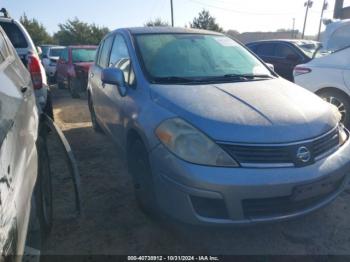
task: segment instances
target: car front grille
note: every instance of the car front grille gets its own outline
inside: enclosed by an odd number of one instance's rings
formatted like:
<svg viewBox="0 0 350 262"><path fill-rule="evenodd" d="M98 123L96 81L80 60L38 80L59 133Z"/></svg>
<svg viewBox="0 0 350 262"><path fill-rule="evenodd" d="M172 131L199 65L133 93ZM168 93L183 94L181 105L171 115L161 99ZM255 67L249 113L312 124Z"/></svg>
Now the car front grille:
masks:
<svg viewBox="0 0 350 262"><path fill-rule="evenodd" d="M339 144L339 130L338 126L320 137L305 141L286 144L271 144L267 145L263 144L257 144L253 145L249 144L242 144L220 143L218 144L244 167L265 166L303 166L311 164L328 152L329 152L333 149L336 149ZM302 162L297 157L297 152L300 147L306 147L309 151L311 155L310 159L306 162Z"/></svg>

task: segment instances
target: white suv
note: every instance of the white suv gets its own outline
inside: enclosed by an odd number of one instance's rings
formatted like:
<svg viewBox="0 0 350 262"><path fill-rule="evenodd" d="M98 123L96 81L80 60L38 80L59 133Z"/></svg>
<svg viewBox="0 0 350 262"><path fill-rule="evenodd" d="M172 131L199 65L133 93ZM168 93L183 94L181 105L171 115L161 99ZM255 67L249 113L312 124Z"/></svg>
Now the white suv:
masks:
<svg viewBox="0 0 350 262"><path fill-rule="evenodd" d="M26 30L20 22L10 18L5 8L0 10L4 14L0 19L0 25L6 33L12 44L15 48L17 53L26 67L30 73L35 91L36 101L38 106L39 112L43 112L47 113L51 117L53 117L52 108L52 104L48 86L47 81L45 70L40 61L39 55L37 50L30 36Z"/></svg>
<svg viewBox="0 0 350 262"><path fill-rule="evenodd" d="M61 46L51 46L46 49L46 52L43 51L42 58L42 63L45 69L49 82L53 83L56 82L56 73L57 61L58 61L61 54L65 47Z"/></svg>

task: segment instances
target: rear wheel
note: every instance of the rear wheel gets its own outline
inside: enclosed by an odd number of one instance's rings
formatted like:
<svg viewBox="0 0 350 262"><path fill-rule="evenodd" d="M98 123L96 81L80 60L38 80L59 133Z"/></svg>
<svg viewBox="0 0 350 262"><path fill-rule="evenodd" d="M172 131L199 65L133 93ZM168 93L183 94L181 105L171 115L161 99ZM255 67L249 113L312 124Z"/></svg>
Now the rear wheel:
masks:
<svg viewBox="0 0 350 262"><path fill-rule="evenodd" d="M65 89L65 87L64 83L58 80L57 79L57 84L59 89Z"/></svg>
<svg viewBox="0 0 350 262"><path fill-rule="evenodd" d="M79 79L75 78L71 78L73 79L69 79L68 83L68 87L70 91L72 98L79 98L80 96L81 83Z"/></svg>
<svg viewBox="0 0 350 262"><path fill-rule="evenodd" d="M339 111L341 114L341 121L344 125L345 127L350 128L350 103L349 99L346 94L342 93L341 91L335 90L327 90L319 93L318 95L324 99L326 101L337 107Z"/></svg>
<svg viewBox="0 0 350 262"><path fill-rule="evenodd" d="M47 98L47 99L45 107L43 111L53 120L54 119L53 108L51 94L51 93L48 89Z"/></svg>
<svg viewBox="0 0 350 262"><path fill-rule="evenodd" d="M148 154L144 145L140 140L135 140L131 145L128 151L128 167L129 171L132 175L136 199L138 204L143 212L154 217L159 215L159 209L157 204L153 181L152 171L149 163Z"/></svg>

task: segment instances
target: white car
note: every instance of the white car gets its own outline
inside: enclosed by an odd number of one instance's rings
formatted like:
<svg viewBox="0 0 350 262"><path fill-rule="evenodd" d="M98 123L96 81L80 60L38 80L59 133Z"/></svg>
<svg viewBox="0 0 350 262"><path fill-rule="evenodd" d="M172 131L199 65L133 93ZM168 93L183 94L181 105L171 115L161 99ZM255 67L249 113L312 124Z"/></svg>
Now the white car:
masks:
<svg viewBox="0 0 350 262"><path fill-rule="evenodd" d="M57 62L61 54L62 50L64 50L65 47L61 46L52 46L47 48L46 53L43 53L42 56L42 63L44 67L48 78L50 82L55 82L56 80L56 70Z"/></svg>
<svg viewBox="0 0 350 262"><path fill-rule="evenodd" d="M44 137L39 136L39 116L30 74L20 60L4 31L0 28L0 128L0 255L0 261L8 261L5 256L12 255L22 255L26 246L29 242L30 233L35 227L46 232L50 230L52 223L52 202L50 172L46 145ZM13 261L20 261L22 257L16 256Z"/></svg>
<svg viewBox="0 0 350 262"><path fill-rule="evenodd" d="M43 66L40 61L38 51L32 40L30 36L22 24L18 21L10 17L6 9L2 8L0 11L4 15L0 17L0 25L3 29L7 35L22 61L27 68L30 73L33 84L34 89L39 112L44 112L53 118L52 108L52 104L46 75L45 70Z"/></svg>
<svg viewBox="0 0 350 262"><path fill-rule="evenodd" d="M342 115L342 121L347 128L350 128L350 20L343 20L334 22L328 25L324 34L322 44L322 48L319 52L320 56L310 61L309 63L296 66L294 70L294 81L299 85L319 95L337 107Z"/></svg>

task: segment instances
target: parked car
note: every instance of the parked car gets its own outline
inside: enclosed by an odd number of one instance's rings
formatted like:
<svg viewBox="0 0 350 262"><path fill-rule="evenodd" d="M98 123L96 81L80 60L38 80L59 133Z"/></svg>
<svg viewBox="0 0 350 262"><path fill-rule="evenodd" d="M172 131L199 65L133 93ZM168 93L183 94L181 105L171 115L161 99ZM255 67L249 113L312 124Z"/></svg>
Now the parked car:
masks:
<svg viewBox="0 0 350 262"><path fill-rule="evenodd" d="M56 81L56 72L57 62L64 48L63 46L52 46L47 49L45 53L43 53L42 58L42 63L45 69L46 73L47 76L50 82L55 83Z"/></svg>
<svg viewBox="0 0 350 262"><path fill-rule="evenodd" d="M35 90L35 94L38 107L40 112L44 112L53 118L53 112L50 91L48 86L46 77L45 70L40 61L38 52L30 36L26 30L20 22L10 17L4 7L1 11L4 15L0 19L0 26L3 28L22 61L29 71L33 82L33 86Z"/></svg>
<svg viewBox="0 0 350 262"><path fill-rule="evenodd" d="M282 40L265 40L256 42L248 43L247 46L250 49L256 54L263 60L268 63L273 64L276 72L281 76L290 81L293 81L293 70L296 65L309 62L312 59L315 52L320 45L320 43L315 41L303 40L289 40L286 39Z"/></svg>
<svg viewBox="0 0 350 262"><path fill-rule="evenodd" d="M88 88L88 100L93 127L97 131L102 131L108 134L128 160L129 172L132 176L137 200L144 211L153 214L164 214L187 223L198 224L250 224L284 220L307 214L328 204L342 192L347 182L350 168L350 146L348 131L339 123L340 115L336 108L312 93L278 76L243 46L220 33L189 29L158 27L119 29L108 34L100 44L94 65L90 69Z"/></svg>
<svg viewBox="0 0 350 262"><path fill-rule="evenodd" d="M97 46L67 46L62 52L59 60L57 66L57 82L59 88L65 88L67 87L70 91L73 98L79 97L79 93L86 89L89 69L93 62L95 58Z"/></svg>
<svg viewBox="0 0 350 262"><path fill-rule="evenodd" d="M23 254L25 246L33 244L29 239L30 234L41 229L46 233L51 229L52 221L51 183L45 138L39 136L39 119L31 77L11 44L4 31L0 27L0 82L0 105L1 109L0 120L0 227L0 261L21 261L23 257L17 256L12 260L3 260L6 256ZM35 226L35 220L39 226Z"/></svg>
<svg viewBox="0 0 350 262"><path fill-rule="evenodd" d="M41 51L39 56L40 58L41 59L42 59L44 54L47 54L48 50L52 47L56 46L57 45L48 44L45 44L37 46L39 47Z"/></svg>
<svg viewBox="0 0 350 262"><path fill-rule="evenodd" d="M327 26L322 43L322 48L318 51L322 55L308 63L297 66L294 70L294 74L295 82L301 86L317 94L337 107L342 116L342 121L347 128L350 128L350 45L350 20L345 20L332 23Z"/></svg>

